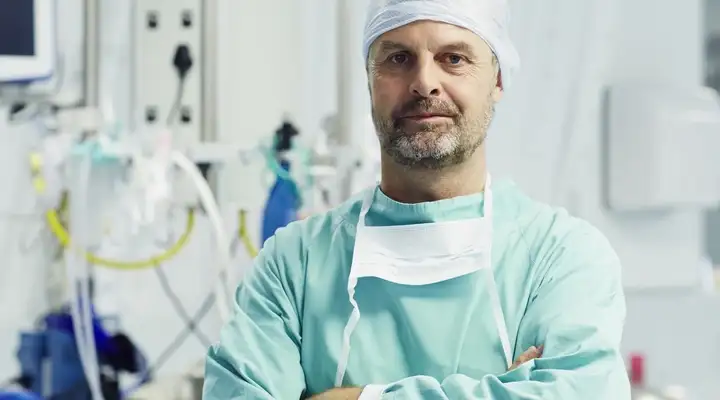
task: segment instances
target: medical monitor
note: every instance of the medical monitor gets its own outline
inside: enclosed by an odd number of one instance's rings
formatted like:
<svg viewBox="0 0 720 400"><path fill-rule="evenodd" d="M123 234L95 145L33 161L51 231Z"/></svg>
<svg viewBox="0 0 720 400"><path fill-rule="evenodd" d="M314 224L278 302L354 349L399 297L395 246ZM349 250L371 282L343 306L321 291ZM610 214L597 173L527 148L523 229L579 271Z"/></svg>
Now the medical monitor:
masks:
<svg viewBox="0 0 720 400"><path fill-rule="evenodd" d="M54 0L0 0L0 83L17 82L27 82L51 78L54 69L56 58L56 41Z"/></svg>

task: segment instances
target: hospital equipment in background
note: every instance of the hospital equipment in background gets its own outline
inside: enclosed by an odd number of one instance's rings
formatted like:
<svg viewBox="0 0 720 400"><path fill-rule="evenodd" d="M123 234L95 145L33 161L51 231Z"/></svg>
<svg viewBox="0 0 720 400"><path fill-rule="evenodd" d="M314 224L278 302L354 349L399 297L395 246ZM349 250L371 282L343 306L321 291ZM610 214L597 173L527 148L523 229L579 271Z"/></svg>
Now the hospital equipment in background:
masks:
<svg viewBox="0 0 720 400"><path fill-rule="evenodd" d="M83 349L73 345L75 334L72 318L75 316L62 311L58 313L53 313L46 317L43 329L35 332L27 332L22 335L21 346L19 355L23 369L21 380L36 393L48 393L41 388L42 383L50 379L53 397L73 399L84 391L82 361L72 349ZM97 317L93 316L92 328L95 344L102 367L101 380L102 393L105 399L119 398L120 394L116 374L108 374L108 370L137 373L141 382L146 382L151 376L152 371L127 336L120 334L109 336L103 329ZM194 225L194 213L192 209L188 213L187 226L183 234L173 246L164 253L146 260L132 261L113 261L85 252L84 257L96 266L130 270L153 267L159 272L159 265L177 255L187 242ZM48 224L62 246L72 250L70 236L61 222L66 206L61 205L60 210L52 210L47 213ZM245 221L241 215L238 236L243 242L248 252L252 257L257 251L248 236ZM49 358L54 367L50 376L46 378L41 367L44 360ZM45 188L44 182L36 181L34 186L39 189ZM195 323L188 323L188 330L194 330ZM37 165L35 155L31 164L34 169ZM34 173L35 180L41 180L42 176ZM209 296L211 301L217 296Z"/></svg>
<svg viewBox="0 0 720 400"><path fill-rule="evenodd" d="M279 130L272 147L218 142L211 112L215 94L214 73L203 73L212 70L215 34L212 11L201 14L210 21L203 23L202 43L173 45L172 62L177 78L176 96L172 106L165 112L136 104L136 109L142 109L142 121L132 130L119 125L102 103L99 81L99 1L85 0L85 92L81 104L64 108L53 106L51 99L28 96L27 88L15 81L0 87L3 100L13 102L13 115L26 114L21 120L32 120L48 131L43 150L32 152L29 157L34 186L41 203L47 207L47 224L61 245L55 263L64 265L66 283L53 294L52 312L39 317L38 330L21 333L19 356L23 370L20 383L36 393L55 396L69 395L66 388L90 394L93 400L117 398L122 395L116 378L106 370L135 372L139 385L148 381L156 365L146 365L140 352L127 340L118 347L112 334L103 330L103 315L95 313L92 298L93 270L101 267L128 270L155 268L162 282L161 264L178 254L188 240L196 212L204 213L213 225L219 269L216 282L199 311L192 316L184 315L189 331L194 331L198 322L214 304L224 321L228 319L232 288L227 287L231 251L240 243L252 258L258 245L249 238L245 211L240 210L238 231L232 243L225 230L214 195L219 190L212 170L224 162L236 160L263 162L276 178L265 208L263 231L267 235L296 218L306 188L317 179L336 179L338 159L347 161L347 154L332 150L318 157L291 142L297 131L287 120ZM91 170L98 167L116 169L118 177L128 172L130 177L124 189L135 203L130 220L143 229L162 217L172 199L169 189L182 191L180 206L188 206L186 232L162 254L135 261L114 260L93 252L97 228L90 211L104 205L88 203L89 187L99 184L91 176ZM193 83L199 85L204 94L194 119L184 106L184 93L194 93ZM178 168L188 178L180 179L171 172ZM187 141L187 129L201 134ZM126 359L117 366L118 348ZM215 7L215 1L202 1L209 10ZM33 107L36 100L41 100L47 107ZM187 195L187 182L197 194ZM50 362L50 372L37 366ZM166 122L167 127L155 125L158 120ZM138 394L146 390L135 386Z"/></svg>
<svg viewBox="0 0 720 400"><path fill-rule="evenodd" d="M268 163L275 172L275 181L271 189L263 212L262 239L263 244L269 238L275 234L276 230L287 225L298 218L298 214L301 204L300 188L290 176L291 161L283 155L292 148L292 138L300 133L290 124L285 122L276 133L272 154L268 155Z"/></svg>
<svg viewBox="0 0 720 400"><path fill-rule="evenodd" d="M105 373L101 374L99 361L118 357L116 347L103 331L96 316L87 305L92 303L89 285L92 280L86 265L90 263L96 266L130 270L144 268L158 268L161 263L177 255L186 242L193 225L194 212L190 209L186 231L170 249L162 255L139 261L112 261L91 253L87 250L87 208L82 196L86 196L90 177L88 168L95 163L111 162L117 158L129 157L133 162L133 168L161 168L158 172L162 175L169 165L144 165L141 155L133 154L132 148L113 143L94 142L86 140L79 146L72 147L77 151L67 157L68 164L75 173L76 187L70 192L70 233L62 224L65 206L60 206L58 210L50 210L47 214L48 225L62 246L66 248L70 313L65 312L59 316L49 316L54 322L64 315L65 325L47 324L41 331L22 334L20 355L24 369L23 378L35 383L43 381L41 371L38 367L49 353L74 354L70 341L74 337L77 342L78 357L62 360L55 357L52 361L61 361L53 371L53 389L61 391L69 387L77 389L79 365L86 369L86 376L103 377L100 381L89 379L95 398L116 398L110 394L118 392L116 380L111 379ZM223 282L227 280L229 259L226 255L230 250L231 244L225 237L218 207L200 169L180 153L166 146L169 142L166 131L160 137L157 153L169 155L166 162L171 161L190 175L198 188L202 204L202 210L210 214L210 218L216 228L217 243L223 267L220 273ZM44 180L42 154L31 154L30 165L35 186L39 196L45 195L45 188L58 185L49 185ZM255 253L254 245L247 235L244 214L240 213L238 236L252 257ZM284 123L278 133L281 144L275 149L286 151L291 147L288 133L298 134L289 123ZM209 298L216 302L224 320L228 319L228 314L222 302L230 297L223 284ZM294 179L290 174L278 178L292 187ZM137 373L146 374L140 368L131 364L126 370ZM266 155L268 164L278 161L275 154ZM161 176L157 180L144 182L149 185L163 184ZM271 202L265 211L269 215L274 210ZM276 221L276 227L282 226L289 221ZM125 355L134 352L125 345ZM81 291L77 292L75 281L79 284ZM59 345L61 349L52 351ZM299 200L299 192L295 198Z"/></svg>
<svg viewBox="0 0 720 400"><path fill-rule="evenodd" d="M7 0L0 0L0 38L13 38L0 40L0 85L4 82L26 83L51 78L55 70L57 58L55 0L27 0L23 1Z"/></svg>

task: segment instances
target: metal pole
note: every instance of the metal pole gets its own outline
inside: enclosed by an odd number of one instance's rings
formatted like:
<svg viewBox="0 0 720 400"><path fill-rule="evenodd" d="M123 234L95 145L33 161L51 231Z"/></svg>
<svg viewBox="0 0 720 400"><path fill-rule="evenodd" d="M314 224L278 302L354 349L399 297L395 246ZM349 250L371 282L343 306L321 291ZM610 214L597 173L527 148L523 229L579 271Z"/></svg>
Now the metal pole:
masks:
<svg viewBox="0 0 720 400"><path fill-rule="evenodd" d="M337 112L335 122L335 130L332 140L334 145L339 147L336 158L337 178L336 186L340 189L333 202L340 202L350 197L352 186L351 182L353 167L351 148L353 144L353 119L354 94L353 87L354 83L353 68L355 45L353 41L353 11L351 2L357 0L339 0L337 7L337 70L336 74L337 82Z"/></svg>
<svg viewBox="0 0 720 400"><path fill-rule="evenodd" d="M218 0L199 0L202 13L202 22L201 75L202 88L201 99L201 122L200 143L214 143L219 141L217 129L217 82L218 66L217 62L219 41L218 28ZM210 187L216 199L220 199L219 176L220 163L216 163L210 167L207 179Z"/></svg>
<svg viewBox="0 0 720 400"><path fill-rule="evenodd" d="M84 52L84 82L83 105L88 109L93 109L98 110L100 106L100 28L99 28L101 16L100 11L100 0L85 0L84 4L85 8L84 13L84 41L85 45ZM97 129L83 132L83 139L97 135ZM88 265L90 283L94 282L94 265ZM94 293L90 292L90 298L94 299ZM76 217L71 213L72 218Z"/></svg>
<svg viewBox="0 0 720 400"><path fill-rule="evenodd" d="M202 32L202 101L201 142L215 142L219 139L217 132L217 77L218 33L217 29L218 21L218 0L200 0L203 17Z"/></svg>
<svg viewBox="0 0 720 400"><path fill-rule="evenodd" d="M351 145L353 92L352 89L352 74L353 52L355 48L352 44L352 17L351 0L339 0L337 7L337 71L336 75L337 81L337 102L338 106L337 111L336 130L334 139L337 145L344 146Z"/></svg>
<svg viewBox="0 0 720 400"><path fill-rule="evenodd" d="M84 29L85 46L84 57L84 71L85 75L84 86L84 105L87 107L97 108L100 104L100 54L100 0L85 0Z"/></svg>

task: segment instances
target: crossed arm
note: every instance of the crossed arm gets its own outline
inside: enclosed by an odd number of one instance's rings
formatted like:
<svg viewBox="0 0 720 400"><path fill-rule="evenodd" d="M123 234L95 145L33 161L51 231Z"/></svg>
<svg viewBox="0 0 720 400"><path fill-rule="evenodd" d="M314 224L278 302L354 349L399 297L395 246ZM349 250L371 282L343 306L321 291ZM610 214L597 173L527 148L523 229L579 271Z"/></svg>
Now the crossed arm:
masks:
<svg viewBox="0 0 720 400"><path fill-rule="evenodd" d="M380 399L470 399L477 400L600 399L630 400L628 379L619 349L625 315L625 305L620 278L620 265L615 254L602 236L592 231L585 235L580 235L549 258L553 264L531 301L519 327L516 347L527 349L536 344L543 345L542 357L527 357L503 375L489 375L476 379L460 374L451 375L440 381L428 376L411 376L382 388ZM203 399L208 400L249 399L298 399L304 396L305 378L300 362L300 323L294 301L296 294L287 292L298 285L288 282L288 269L278 266L284 259L275 254L272 238L256 260L256 265L238 289L235 319L223 329L220 345L213 347L208 354ZM358 399L363 388L333 390L316 396L315 400Z"/></svg>
<svg viewBox="0 0 720 400"><path fill-rule="evenodd" d="M360 398L363 393L364 387L354 387L352 388L339 388L333 389L310 398L310 400L364 400ZM528 350L521 354L514 362L508 371L511 371L517 368L521 365L525 363L538 358L542 356L542 346L539 347L531 346Z"/></svg>

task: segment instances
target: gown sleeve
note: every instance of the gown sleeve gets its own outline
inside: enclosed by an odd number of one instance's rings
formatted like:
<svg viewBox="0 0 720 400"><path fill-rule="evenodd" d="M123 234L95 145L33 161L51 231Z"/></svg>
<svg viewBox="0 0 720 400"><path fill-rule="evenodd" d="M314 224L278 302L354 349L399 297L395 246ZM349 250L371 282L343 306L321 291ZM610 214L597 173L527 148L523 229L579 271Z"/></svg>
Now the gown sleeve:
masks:
<svg viewBox="0 0 720 400"><path fill-rule="evenodd" d="M279 231L267 241L236 291L234 315L233 319L223 327L219 344L212 346L207 354L203 392L203 400L258 399L300 399L305 389L305 377L300 361L300 322L298 305L302 303L302 277L304 273L301 265L285 265L301 263L303 259L299 229L293 229L292 225Z"/></svg>

